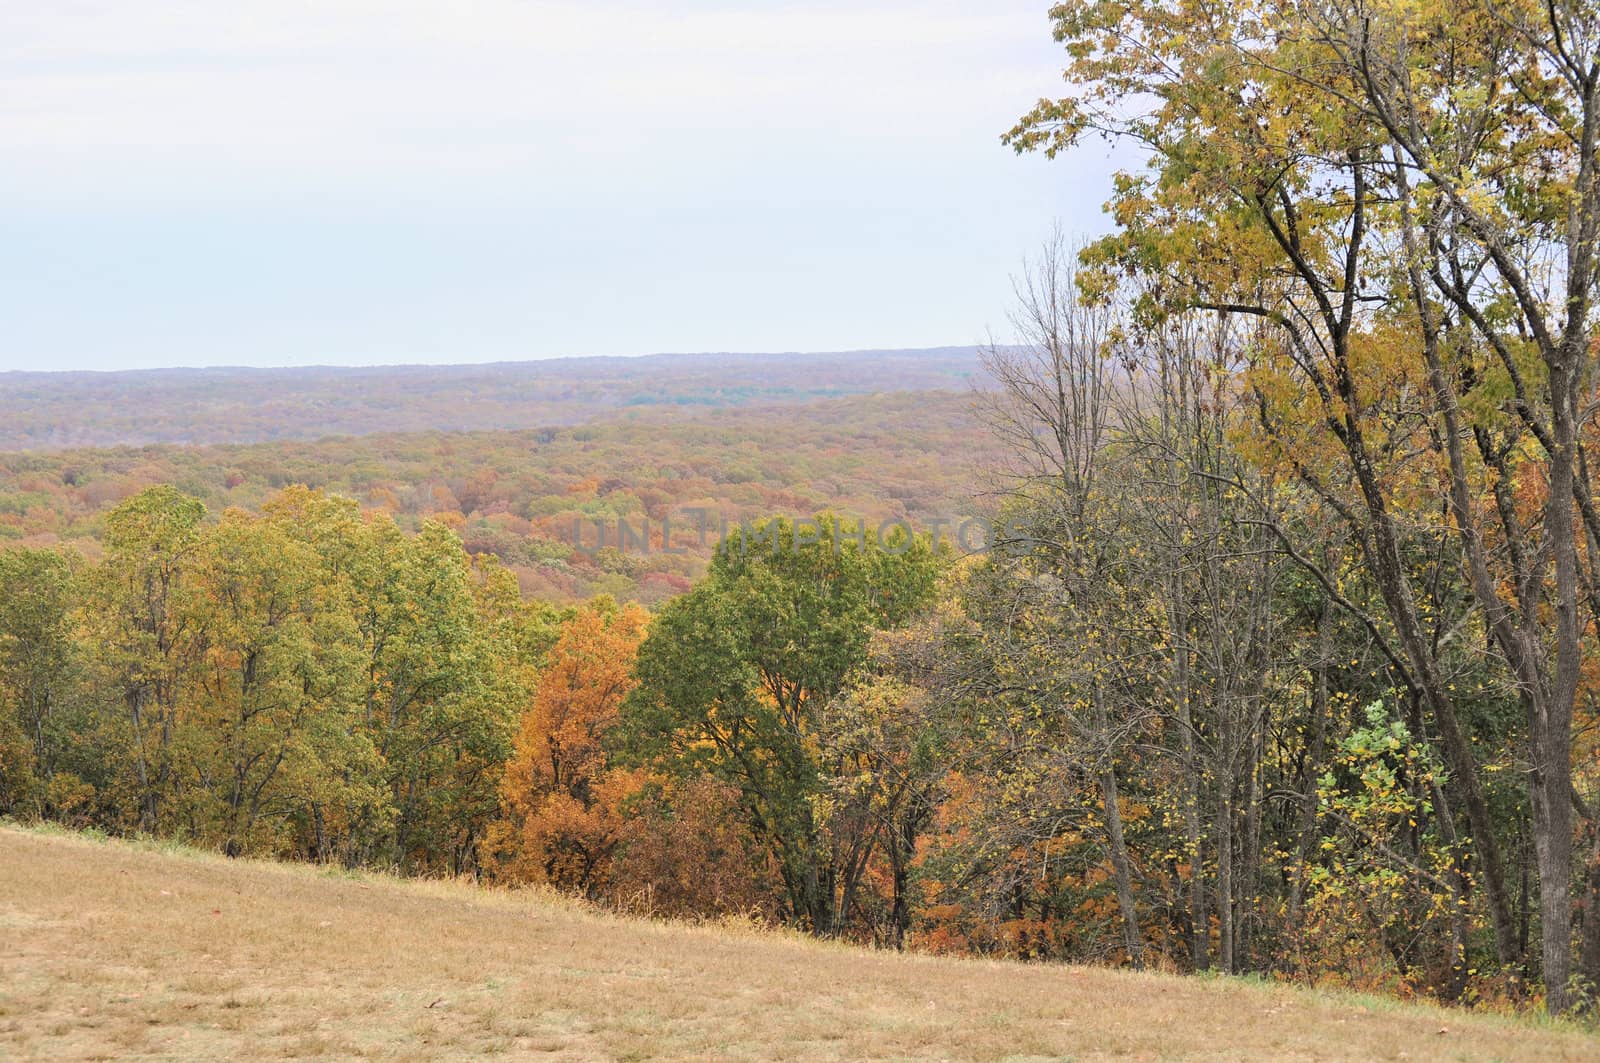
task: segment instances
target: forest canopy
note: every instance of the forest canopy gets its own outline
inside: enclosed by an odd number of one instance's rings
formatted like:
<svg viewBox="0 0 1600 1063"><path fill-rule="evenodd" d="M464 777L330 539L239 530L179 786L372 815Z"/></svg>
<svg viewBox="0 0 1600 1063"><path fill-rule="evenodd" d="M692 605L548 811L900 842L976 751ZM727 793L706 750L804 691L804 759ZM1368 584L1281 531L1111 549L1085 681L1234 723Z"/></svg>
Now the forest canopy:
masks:
<svg viewBox="0 0 1600 1063"><path fill-rule="evenodd" d="M1600 14L1591 3L1236 3L1070 0L1051 9L1069 89L1034 106L1003 140L1054 156L1101 135L1134 144L1145 164L1116 178L1112 233L1081 246L1055 235L1015 278L1014 343L982 351L983 386L819 396L801 387L780 403L727 401L714 418L658 411L522 432L416 433L311 442L11 453L0 463L0 813L291 858L562 889L619 910L700 918L743 913L826 936L897 948L1269 976L1482 1006L1594 1013L1600 986L1600 514L1589 456L1600 443L1595 303L1600 233ZM732 510L740 530L687 555L586 554L559 536L571 518L653 517L700 503ZM935 542L927 526L965 511L1004 531L981 552ZM884 518L906 518L903 533L868 534Z"/></svg>

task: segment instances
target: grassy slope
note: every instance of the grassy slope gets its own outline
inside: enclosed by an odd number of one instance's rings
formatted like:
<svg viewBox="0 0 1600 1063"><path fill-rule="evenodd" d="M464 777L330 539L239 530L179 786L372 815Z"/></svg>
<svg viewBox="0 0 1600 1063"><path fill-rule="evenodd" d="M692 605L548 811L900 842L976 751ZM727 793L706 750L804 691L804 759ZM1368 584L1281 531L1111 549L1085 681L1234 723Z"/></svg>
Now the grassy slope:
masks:
<svg viewBox="0 0 1600 1063"><path fill-rule="evenodd" d="M477 890L462 884L406 882L0 827L0 1058L218 1058L315 1056L419 1059L491 1054L552 1059L890 1059L1172 1058L1598 1058L1600 1041L1578 1031L1359 999L1212 980L874 953L752 931L674 926L607 917L558 900Z"/></svg>

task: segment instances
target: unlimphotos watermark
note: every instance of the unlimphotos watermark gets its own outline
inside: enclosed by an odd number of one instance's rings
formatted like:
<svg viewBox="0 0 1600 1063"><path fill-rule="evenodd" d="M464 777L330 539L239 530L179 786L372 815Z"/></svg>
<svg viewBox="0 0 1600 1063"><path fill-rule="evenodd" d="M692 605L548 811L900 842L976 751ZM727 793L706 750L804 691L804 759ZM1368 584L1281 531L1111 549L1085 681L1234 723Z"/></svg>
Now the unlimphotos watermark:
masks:
<svg viewBox="0 0 1600 1063"><path fill-rule="evenodd" d="M998 543L1024 538L1020 529L997 529L994 522L981 516L932 518L919 527L905 517L888 518L873 525L869 520L838 515L778 517L730 521L727 516L704 507L688 507L654 521L650 517L574 518L570 540L576 550L591 555L604 550L643 554L683 554L730 542L743 552L796 550L829 542L837 554L849 543L862 550L870 544L886 554L902 554L923 538L935 551L947 545L964 554L986 553Z"/></svg>

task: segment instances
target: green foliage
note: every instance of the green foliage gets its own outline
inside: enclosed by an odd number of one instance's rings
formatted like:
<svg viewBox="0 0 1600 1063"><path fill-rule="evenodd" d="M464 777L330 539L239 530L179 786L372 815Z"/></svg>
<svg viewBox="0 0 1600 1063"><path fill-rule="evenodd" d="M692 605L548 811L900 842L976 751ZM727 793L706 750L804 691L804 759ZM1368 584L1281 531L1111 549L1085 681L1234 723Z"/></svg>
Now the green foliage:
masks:
<svg viewBox="0 0 1600 1063"><path fill-rule="evenodd" d="M77 766L66 738L81 724L81 702L75 697L79 659L68 621L77 576L75 559L55 551L0 551L0 705L13 707L11 712L0 713L0 814L39 816L60 815L74 810L81 795L72 769Z"/></svg>
<svg viewBox="0 0 1600 1063"><path fill-rule="evenodd" d="M464 870L475 865L477 839L497 808L497 786L518 704L529 694L535 668L554 640L558 611L523 604L512 574L488 561L475 565L453 532L432 521L410 536L385 517L363 517L355 503L299 487L280 492L256 516L236 509L207 524L203 505L167 486L142 492L107 515L105 560L83 567L64 554L39 551L0 552L0 763L3 810L193 839L233 853L271 852L414 870Z"/></svg>
<svg viewBox="0 0 1600 1063"><path fill-rule="evenodd" d="M1318 778L1320 844L1316 859L1298 871L1305 876L1307 933L1325 944L1310 963L1315 977L1401 988L1404 984L1404 962L1420 937L1430 934L1451 935L1453 921L1470 917L1463 906L1463 881L1456 876L1453 846L1441 832L1435 802L1447 783L1446 773L1430 747L1413 736L1404 721L1391 718L1383 701L1373 701L1363 710L1364 724L1354 726L1339 742L1328 770ZM1460 968L1467 960L1460 952L1448 961Z"/></svg>
<svg viewBox="0 0 1600 1063"><path fill-rule="evenodd" d="M623 730L630 755L670 775L707 775L736 787L752 828L781 867L793 917L822 933L834 932L841 870L828 847L816 802L828 786L829 755L819 741L823 710L865 660L872 631L902 623L931 602L940 560L926 541L858 542L842 521L834 538L835 516L824 512L808 523L777 519L752 526L720 545L704 583L662 609L640 651L637 673L640 682L624 713Z"/></svg>

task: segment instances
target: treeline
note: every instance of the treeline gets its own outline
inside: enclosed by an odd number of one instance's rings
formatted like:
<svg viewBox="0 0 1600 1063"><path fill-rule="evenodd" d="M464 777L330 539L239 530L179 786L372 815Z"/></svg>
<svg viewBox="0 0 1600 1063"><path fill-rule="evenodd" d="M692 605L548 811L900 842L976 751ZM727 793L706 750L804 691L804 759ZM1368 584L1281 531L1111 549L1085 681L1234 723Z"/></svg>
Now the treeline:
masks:
<svg viewBox="0 0 1600 1063"><path fill-rule="evenodd" d="M13 550L0 555L0 808L12 814L185 839L232 853L262 852L408 871L466 871L475 867L483 830L497 808L499 779L514 721L560 618L552 608L524 603L503 567L469 560L453 531L434 522L406 535L386 516L361 513L355 503L298 487L281 492L257 516L233 509L208 523L203 505L169 487L154 487L120 505L107 517L104 560L94 565L69 552Z"/></svg>
<svg viewBox="0 0 1600 1063"><path fill-rule="evenodd" d="M574 549L575 528L591 546L601 521L615 539L616 522L693 525L692 508L735 523L776 513L805 514L826 506L874 521L905 517L921 528L969 509L975 469L992 463L999 449L974 433L971 396L963 392L941 391L852 397L772 407L729 409L697 415L643 413L585 425L514 432L389 434L315 441L193 447L170 446L0 454L0 543L29 547L67 545L96 558L108 509L155 484L173 484L217 511L232 507L254 510L287 485L304 484L354 498L367 508L385 510L408 532L433 518L455 529L472 555L494 554L515 574L526 596L574 603L602 593L653 605L684 591L704 572L710 550L693 538L684 553Z"/></svg>
<svg viewBox="0 0 1600 1063"><path fill-rule="evenodd" d="M858 794L830 794L831 779L871 751L849 752L863 717L828 716L837 732L819 750L816 717L866 662L873 632L908 621L930 602L941 562L928 543L894 531L885 545L842 518L817 518L843 539L819 535L796 546L788 521L763 521L724 542L705 581L652 618L642 607L601 597L573 611L523 599L512 576L494 558L471 558L452 529L436 521L407 534L387 515L300 485L283 490L254 514L233 508L213 519L198 500L158 485L117 506L106 518L103 558L94 562L62 549L0 552L0 814L172 838L223 850L423 874L470 874L508 882L545 882L630 910L677 914L757 913L834 934L908 925L914 831L897 834L895 894L870 921L879 818L899 808L898 796L877 809L879 784L863 773ZM866 708L888 732L920 741L882 699ZM855 820L848 858L841 852L846 810Z"/></svg>
<svg viewBox="0 0 1600 1063"><path fill-rule="evenodd" d="M1369 920L1399 899L1355 887L1431 876L1450 940L1450 991L1484 965L1473 950L1471 908L1486 922L1491 966L1538 975L1552 1012L1591 1000L1600 971L1600 893L1593 685L1600 598L1600 511L1594 489L1600 210L1600 7L1586 1L1180 5L1142 0L1073 0L1051 9L1056 40L1065 46L1067 93L1038 103L1003 139L1017 149L1058 153L1096 135L1136 144L1145 165L1117 176L1110 209L1119 228L1084 252L1086 290L1095 298L1126 298L1140 330L1200 329L1215 354L1209 374L1236 381L1247 413L1220 425L1202 455L1226 442L1244 463L1243 474L1185 459L1182 464L1225 496L1236 523L1188 529L1204 543L1238 542L1209 561L1206 572L1234 570L1247 588L1273 585L1260 557L1287 558L1317 601L1368 635L1393 689L1355 732L1307 730L1336 768L1318 779L1319 807L1342 815L1348 850L1375 865L1370 876L1329 875ZM1256 637L1235 680L1243 716L1223 730L1223 766L1235 770L1273 756L1275 743L1255 737L1270 699L1276 625L1290 615L1232 581L1200 600L1209 611L1227 605ZM1297 804L1250 774L1209 804L1244 813L1217 818L1210 843L1219 848ZM1221 904L1237 879L1220 868L1214 892L1236 951L1255 926ZM1398 917L1418 943L1428 938L1420 909ZM1178 528L1206 508L1190 502L1171 521ZM1220 403L1197 390L1194 409L1208 416ZM1311 642L1338 646L1339 633L1318 630ZM1340 692L1335 671L1314 682ZM1356 767L1386 747L1382 766Z"/></svg>
<svg viewBox="0 0 1600 1063"><path fill-rule="evenodd" d="M493 557L472 558L444 523L405 533L389 515L302 486L216 519L173 488L151 488L111 511L99 562L48 549L0 553L0 812L128 833L146 832L249 853L553 886L623 910L690 917L740 912L888 947L1247 972L1471 1001L1537 997L1538 952L1501 953L1480 838L1464 808L1477 787L1506 879L1535 880L1526 724L1499 660L1485 653L1452 536L1419 522L1405 550L1474 761L1472 785L1455 772L1343 518L1270 461L1230 326L1190 322L1129 337L1115 311L1084 308L1060 249L1034 277L1017 323L1033 346L993 354L988 423L1015 455L992 550L963 558L923 537L877 540L836 515L758 523L720 544L704 579L654 612L602 598L565 610L525 599ZM1542 912L1525 889L1507 898L1514 941L1538 940ZM1586 905L1570 927L1588 972L1600 932ZM1586 853L1578 877L1589 891L1600 882Z"/></svg>

